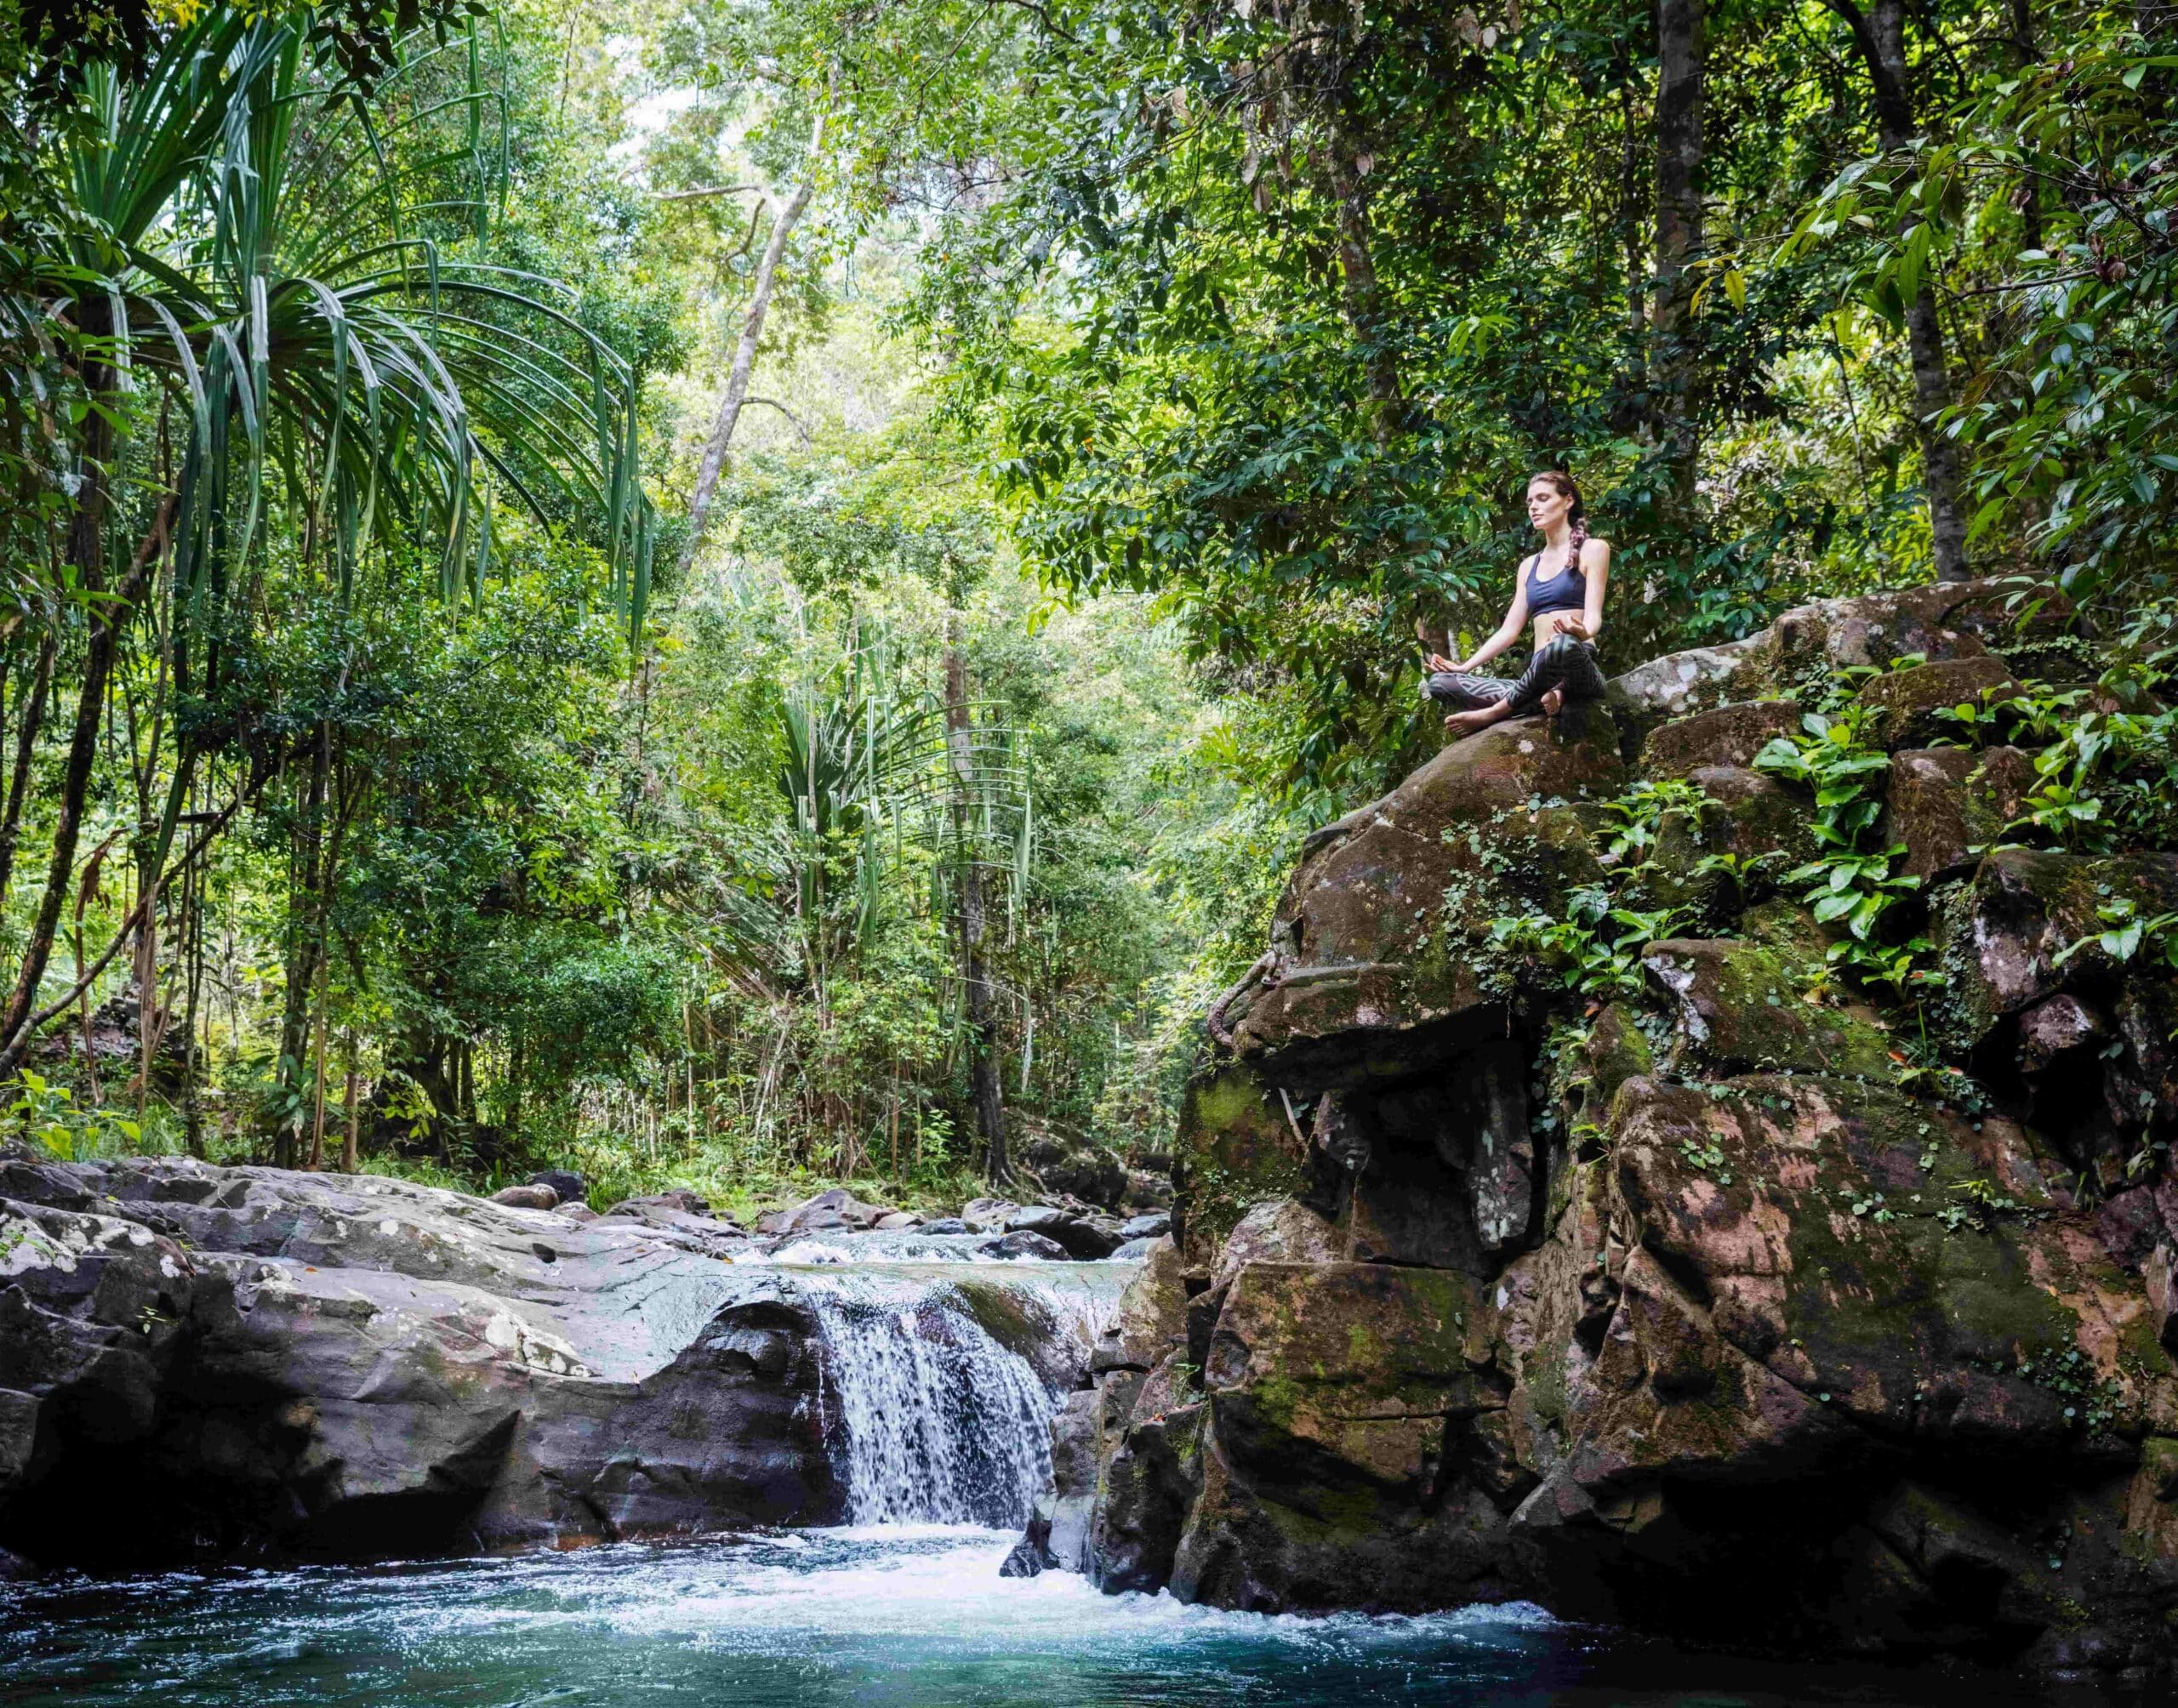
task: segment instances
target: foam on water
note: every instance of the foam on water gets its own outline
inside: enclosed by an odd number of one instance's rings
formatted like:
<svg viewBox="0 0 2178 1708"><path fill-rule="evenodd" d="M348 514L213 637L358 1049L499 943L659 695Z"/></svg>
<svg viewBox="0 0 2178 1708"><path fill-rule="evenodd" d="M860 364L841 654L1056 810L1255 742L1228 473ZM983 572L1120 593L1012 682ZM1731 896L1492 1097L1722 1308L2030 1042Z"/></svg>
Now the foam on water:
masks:
<svg viewBox="0 0 2178 1708"><path fill-rule="evenodd" d="M225 1699L273 1704L527 1703L556 1699L530 1693L549 1677L581 1704L1063 1701L1136 1700L1110 1683L1128 1674L1161 1681L1163 1700L1230 1701L1243 1672L1371 1671L1387 1665L1525 1665L1558 1628L1533 1608L1475 1609L1422 1619L1274 1618L1184 1606L1163 1595L1106 1597L1069 1574L1018 1581L997 1575L1012 1534L974 1528L892 1525L744 1538L670 1550L636 1546L396 1569L174 1575L117 1585L0 1590L0 1620L17 1639L0 1658L0 1698L13 1702L122 1703L154 1692L175 1707ZM94 1596L104 1616L79 1616Z"/></svg>

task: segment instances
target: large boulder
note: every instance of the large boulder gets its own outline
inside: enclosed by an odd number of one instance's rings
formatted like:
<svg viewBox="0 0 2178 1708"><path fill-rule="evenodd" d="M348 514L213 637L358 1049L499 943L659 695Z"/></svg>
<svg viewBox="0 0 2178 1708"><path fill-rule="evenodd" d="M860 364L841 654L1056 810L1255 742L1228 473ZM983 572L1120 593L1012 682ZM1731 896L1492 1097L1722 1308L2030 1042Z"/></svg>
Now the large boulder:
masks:
<svg viewBox="0 0 2178 1708"><path fill-rule="evenodd" d="M1006 1230L1008 1234L1033 1233L1055 1243L1070 1257L1086 1260L1101 1259L1110 1255L1122 1242L1115 1226L1100 1226L1097 1221L1059 1206L1037 1205L1020 1210L1006 1220Z"/></svg>
<svg viewBox="0 0 2178 1708"><path fill-rule="evenodd" d="M2053 587L1998 578L1926 585L1813 602L1784 612L1766 629L1726 646L1694 649L1647 662L1611 680L1606 696L1631 752L1656 725L1735 702L1801 698L1810 686L1839 669L1890 668L1902 660L1940 661L1981 658L1994 647L2023 668L2038 651L2060 640L2074 618L2071 602Z"/></svg>
<svg viewBox="0 0 2178 1708"><path fill-rule="evenodd" d="M1643 743L1639 767L1644 776L1652 779L1686 778L1706 768L1729 767L1745 769L1775 737L1800 732L1804 713L1796 703L1787 700L1763 700L1723 706L1665 724L1652 731Z"/></svg>
<svg viewBox="0 0 2178 1708"><path fill-rule="evenodd" d="M2141 917L2178 909L2178 865L2164 855L2097 860L1998 848L2033 771L2023 754L1927 749L1936 709L2009 681L2012 588L1984 582L1803 606L1742 644L1657 662L1611 685L1617 732L1650 781L1688 783L1620 807L1610 760L1514 721L1452 746L1395 792L1311 838L1255 974L1212 1011L1211 1036L1230 1045L1189 1090L1172 1253L1157 1254L1067 1413L1062 1475L1035 1557L1120 1588L1261 1611L1414 1608L1525 1596L1563 1614L1629 1622L1687 1641L1889 1657L1971 1656L2041 1673L2169 1674L2178 1592L2178 1194L2162 1159L2178 1114L2178 996L2159 954L2113 954L2092 939L2132 903ZM1922 1025L1842 996L1834 931L1770 885L1816 852L1806 795L1751 768L1760 745L1872 669L1860 692L1894 746L1887 824L1924 880L1889 924L1936 937L1946 981ZM1609 925L1533 964L1506 952L1490 920L1526 913L1567 922L1569 888L1605 877L1588 836L1647 812ZM1619 927L1694 916L1718 935L1618 942ZM1578 952L1609 1002L1560 994L1554 975ZM2055 652L2067 607L2050 599L2028 632Z"/></svg>
<svg viewBox="0 0 2178 1708"><path fill-rule="evenodd" d="M1675 1057L1686 1067L1732 1073L1765 1068L1874 1079L1890 1079L1890 1044L1882 1031L1865 1017L1806 1000L1806 985L1775 952L1733 940L1670 940L1650 944L1643 957L1649 980L1669 1005Z"/></svg>
<svg viewBox="0 0 2178 1708"><path fill-rule="evenodd" d="M135 1567L250 1550L367 1557L683 1533L744 1523L829 1523L844 1509L821 1428L824 1341L807 1310L752 1272L718 1261L716 1235L631 1216L581 1220L388 1180L210 1167L180 1158L66 1164L0 1150L0 1546L43 1563Z"/></svg>
<svg viewBox="0 0 2178 1708"><path fill-rule="evenodd" d="M1998 747L1980 753L1956 747L1906 750L1894 754L1888 775L1887 834L1907 850L1900 868L1906 874L1933 883L1971 873L1985 850L1998 843L2038 778L2031 760L2016 748Z"/></svg>
<svg viewBox="0 0 2178 1708"><path fill-rule="evenodd" d="M1118 1210L1128 1202L1131 1190L1128 1172L1120 1156L1081 1135L1048 1120L1028 1115L1010 1116L1015 1128L1014 1160L1018 1172L1046 1195L1069 1197L1105 1210Z"/></svg>
<svg viewBox="0 0 2178 1708"><path fill-rule="evenodd" d="M1858 690L1856 701L1870 713L1870 732L1879 744L1892 749L1920 745L1947 732L1941 714L1961 705L1981 706L1991 698L2017 692L2018 689L2004 659L1986 655L1939 660L1889 672L1870 679Z"/></svg>
<svg viewBox="0 0 2178 1708"><path fill-rule="evenodd" d="M1612 732L1599 726L1587 742L1561 743L1546 719L1511 719L1449 746L1390 794L1348 818L1345 830L1305 858L1281 899L1272 925L1272 953L1259 984L1229 1005L1238 1055L1286 1086L1348 1085L1405 1074L1442 1058L1448 1044L1503 1031L1502 996L1482 978L1491 920L1500 915L1557 908L1569 887L1601 876L1576 806L1616 794L1624 781Z"/></svg>
<svg viewBox="0 0 2178 1708"><path fill-rule="evenodd" d="M2178 856L2159 854L2095 858L2009 846L1993 851L1980 863L1970 882L1942 898L1934 911L1933 931L1947 982L1940 1017L1952 1040L1967 1049L1994 1036L2003 1022L2071 985L2104 990L2120 982L2126 971L2093 942L2067 957L2076 943L2096 938L2105 928L2102 911L2119 902L2131 902L2143 918L2178 908Z"/></svg>

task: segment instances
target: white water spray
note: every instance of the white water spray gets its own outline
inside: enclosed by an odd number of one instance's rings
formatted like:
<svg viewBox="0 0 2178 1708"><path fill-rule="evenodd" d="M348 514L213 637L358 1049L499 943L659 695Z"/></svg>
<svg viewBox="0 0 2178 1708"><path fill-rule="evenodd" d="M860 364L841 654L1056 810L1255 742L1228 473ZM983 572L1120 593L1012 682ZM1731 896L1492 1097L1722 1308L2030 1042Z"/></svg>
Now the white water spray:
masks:
<svg viewBox="0 0 2178 1708"><path fill-rule="evenodd" d="M1049 1422L1059 1398L1029 1358L992 1334L987 1315L1018 1345L1066 1340L1084 1354L1135 1265L1011 1265L1002 1279L982 1264L972 1278L958 1278L960 1266L874 1264L813 1267L796 1276L796 1291L817 1314L828 1348L824 1427L848 1492L848 1518L855 1524L970 1523L1000 1529L1020 1528L1052 1477Z"/></svg>

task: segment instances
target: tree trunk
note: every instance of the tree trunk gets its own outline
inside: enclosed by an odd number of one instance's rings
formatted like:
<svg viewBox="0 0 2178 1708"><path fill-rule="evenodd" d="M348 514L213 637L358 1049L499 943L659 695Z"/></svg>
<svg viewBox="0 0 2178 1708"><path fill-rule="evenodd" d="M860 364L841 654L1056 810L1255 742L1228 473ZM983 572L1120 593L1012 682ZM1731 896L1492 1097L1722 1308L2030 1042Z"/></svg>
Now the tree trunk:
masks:
<svg viewBox="0 0 2178 1708"><path fill-rule="evenodd" d="M1654 322L1659 441L1668 473L1664 517L1668 524L1684 529L1693 515L1699 441L1695 398L1698 362L1691 313L1692 292L1689 265L1700 255L1705 239L1700 179L1704 151L1704 90L1706 26L1704 0L1657 0L1659 62L1656 114L1656 293Z"/></svg>
<svg viewBox="0 0 2178 1708"><path fill-rule="evenodd" d="M2034 27L2033 0L2010 0L2015 64L2022 72L2038 61L2041 56ZM2021 210L2023 248L2039 251L2044 246L2044 237L2042 216L2042 180L2028 175L2021 179L2025 198Z"/></svg>
<svg viewBox="0 0 2178 1708"><path fill-rule="evenodd" d="M128 574L110 598L93 603L87 613L88 636L77 715L62 781L46 882L0 1027L0 1058L11 1067L27 1040L19 1037L35 1012L37 993L49 962L59 922L69 892L105 705L106 693L125 623L142 591L150 561L161 544L172 507L165 505ZM86 591L101 591L98 526L91 514L103 511L103 498L94 498L76 517L69 550ZM102 432L91 435L95 453L102 458L109 451ZM99 476L86 484L97 489Z"/></svg>
<svg viewBox="0 0 2178 1708"><path fill-rule="evenodd" d="M9 894L20 835L22 814L48 704L56 654L55 632L48 626L43 641L27 697L19 706L14 757L3 810L0 811L0 899Z"/></svg>
<svg viewBox="0 0 2178 1708"><path fill-rule="evenodd" d="M1924 480L1938 581L1958 581L1970 578L1961 465L1957 446L1944 432L1937 418L1953 400L1933 280L1924 276L1905 312ZM1875 0L1865 15L1851 0L1825 1L1850 26L1869 73L1882 146L1894 155L1907 148L1917 135L1905 43L1906 0Z"/></svg>
<svg viewBox="0 0 2178 1708"><path fill-rule="evenodd" d="M356 1037L351 1029L347 1040L348 1059L345 1079L345 1124L342 1158L342 1171L353 1176L359 1169L359 1123L358 1079Z"/></svg>
<svg viewBox="0 0 2178 1708"><path fill-rule="evenodd" d="M822 162L826 117L820 111L812 135L807 168L801 181L776 217L760 260L724 395L701 460L689 513L690 524L681 557L681 568L687 568L701 543L708 515L748 392L755 355L762 335L779 264L788 241L811 201Z"/></svg>
<svg viewBox="0 0 2178 1708"><path fill-rule="evenodd" d="M1398 356L1393 345L1391 316L1374 263L1365 156L1354 149L1337 126L1322 155L1326 187L1335 204L1345 310L1355 338L1361 342L1373 441L1381 447L1388 444L1404 424L1405 412Z"/></svg>
<svg viewBox="0 0 2178 1708"><path fill-rule="evenodd" d="M307 1081L312 1006L323 945L320 892L325 807L330 769L328 732L321 726L319 740L312 745L308 771L298 779L295 823L291 842L287 959L278 1073L281 1104L275 1142L275 1166L295 1167L299 1130L297 1118Z"/></svg>
<svg viewBox="0 0 2178 1708"><path fill-rule="evenodd" d="M992 991L984 954L986 920L982 874L971 839L970 794L972 773L967 686L962 636L963 621L956 595L955 608L949 613L944 663L947 741L951 769L955 837L959 859L959 922L963 985L967 1014L971 1083L978 1128L985 1143L985 1180L997 1185L1010 1178L1002 1090L995 1056Z"/></svg>

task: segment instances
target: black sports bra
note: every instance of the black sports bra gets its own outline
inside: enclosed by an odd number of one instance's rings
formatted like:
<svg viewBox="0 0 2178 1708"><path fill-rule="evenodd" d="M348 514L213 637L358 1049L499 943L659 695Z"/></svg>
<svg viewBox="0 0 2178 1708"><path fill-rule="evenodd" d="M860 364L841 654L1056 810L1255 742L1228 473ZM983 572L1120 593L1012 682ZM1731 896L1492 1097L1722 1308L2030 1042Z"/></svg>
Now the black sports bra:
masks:
<svg viewBox="0 0 2178 1708"><path fill-rule="evenodd" d="M1584 611L1588 589L1585 575L1576 561L1571 561L1546 581L1533 578L1542 555L1538 553L1530 559L1524 570L1528 580L1530 618L1555 612Z"/></svg>

